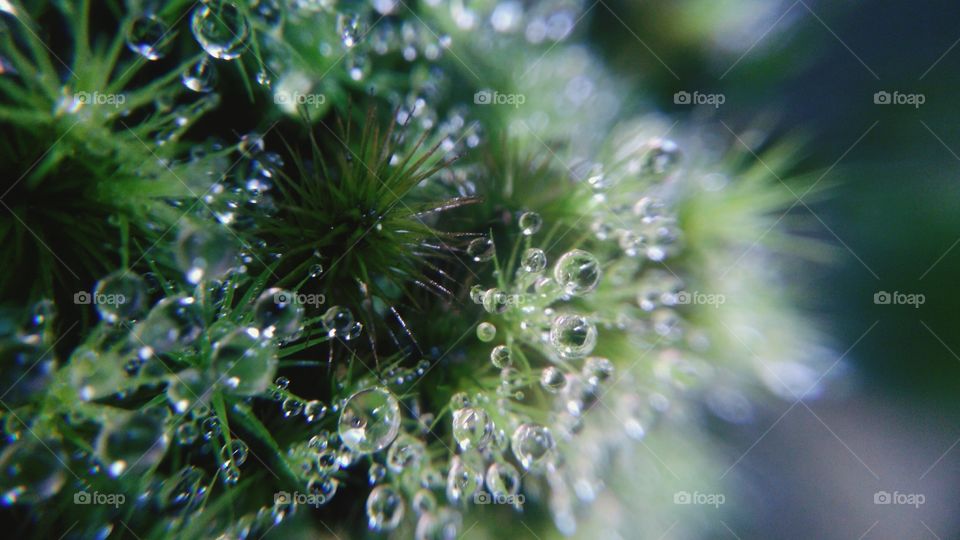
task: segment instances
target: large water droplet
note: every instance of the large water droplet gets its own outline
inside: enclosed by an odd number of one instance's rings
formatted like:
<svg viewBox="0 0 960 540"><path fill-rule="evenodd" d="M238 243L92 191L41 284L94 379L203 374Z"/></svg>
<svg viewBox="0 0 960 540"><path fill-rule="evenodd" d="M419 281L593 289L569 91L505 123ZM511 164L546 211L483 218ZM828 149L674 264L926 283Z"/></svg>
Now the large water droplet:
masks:
<svg viewBox="0 0 960 540"><path fill-rule="evenodd" d="M184 71L181 76L181 80L185 87L193 92L204 93L212 91L217 81L217 71L213 62L210 58L205 56Z"/></svg>
<svg viewBox="0 0 960 540"><path fill-rule="evenodd" d="M398 491L389 486L378 486L371 491L366 503L366 509L369 527L376 531L389 531L395 529L403 518L405 508L403 500Z"/></svg>
<svg viewBox="0 0 960 540"><path fill-rule="evenodd" d="M137 17L127 31L126 40L127 47L134 52L151 61L162 58L173 36L165 23L155 16L150 15Z"/></svg>
<svg viewBox="0 0 960 540"><path fill-rule="evenodd" d="M454 456L451 462L447 480L446 492L448 500L452 503L456 503L463 499L470 497L480 489L483 481L483 473L467 463L459 456Z"/></svg>
<svg viewBox="0 0 960 540"><path fill-rule="evenodd" d="M489 441L492 435L494 426L488 414L483 409L471 407L454 410L453 417L453 436L459 446L463 450L474 448L483 448Z"/></svg>
<svg viewBox="0 0 960 540"><path fill-rule="evenodd" d="M566 359L580 358L590 353L596 345L597 335L596 327L584 317L577 315L561 315L554 320L550 330L550 341L560 356Z"/></svg>
<svg viewBox="0 0 960 540"><path fill-rule="evenodd" d="M494 462L488 467L486 475L486 484L487 488L496 499L500 499L517 494L519 490L521 482L521 478L518 470L511 464L504 462Z"/></svg>
<svg viewBox="0 0 960 540"><path fill-rule="evenodd" d="M478 325L476 332L478 339L483 342L487 342L491 341L495 338L496 334L496 327L492 324L488 322L483 322Z"/></svg>
<svg viewBox="0 0 960 540"><path fill-rule="evenodd" d="M538 248L529 248L523 252L520 265L523 271L529 273L537 273L541 272L546 268L547 260L544 251Z"/></svg>
<svg viewBox="0 0 960 540"><path fill-rule="evenodd" d="M409 435L403 434L398 437L390 447L387 453L386 463L390 470L398 474L406 470L418 469L426 452L426 445L420 440Z"/></svg>
<svg viewBox="0 0 960 540"><path fill-rule="evenodd" d="M196 284L205 279L217 278L223 275L233 267L237 253L234 247L232 239L229 234L218 229L186 227L180 232L177 242L177 260L187 279L191 284Z"/></svg>
<svg viewBox="0 0 960 540"><path fill-rule="evenodd" d="M127 472L140 473L149 469L163 458L169 443L169 437L165 429L163 417L156 410L149 410L128 413L104 426L97 440L96 449L98 456L107 466L107 470L112 477L117 477Z"/></svg>
<svg viewBox="0 0 960 540"><path fill-rule="evenodd" d="M102 319L112 324L122 320L130 320L138 318L146 311L148 298L146 284L140 276L130 271L121 270L112 273L100 280L95 288L92 300L96 303L96 308Z"/></svg>
<svg viewBox="0 0 960 540"><path fill-rule="evenodd" d="M544 463L551 457L555 444L553 437L548 428L542 425L525 423L518 427L511 438L511 447L514 454L524 468L528 470L535 468Z"/></svg>
<svg viewBox="0 0 960 540"><path fill-rule="evenodd" d="M556 393L563 389L566 383L566 378L561 370L554 366L548 366L541 372L540 382L541 386L547 391L551 393Z"/></svg>
<svg viewBox="0 0 960 540"><path fill-rule="evenodd" d="M141 357L149 357L150 353L163 354L191 344L200 336L202 329L202 316L201 311L194 298L185 296L176 296L163 299L154 306L144 320L138 323L134 329L135 339L134 344L146 346L141 352Z"/></svg>
<svg viewBox="0 0 960 540"><path fill-rule="evenodd" d="M401 416L398 401L390 392L379 387L374 387L354 393L347 401L342 410L338 426L340 437L346 447L360 454L367 454L379 451L386 447L396 438L399 431Z"/></svg>
<svg viewBox="0 0 960 540"><path fill-rule="evenodd" d="M191 20L191 30L196 40L207 53L215 58L226 60L237 58L245 48L249 33L249 24L243 13L234 3L226 1L211 0L200 5L194 10Z"/></svg>
<svg viewBox="0 0 960 540"><path fill-rule="evenodd" d="M578 295L583 295L595 289L601 277L601 271L600 264L596 257L590 253L579 249L574 249L563 255L557 262L554 268L554 279L567 294Z"/></svg>
<svg viewBox="0 0 960 540"><path fill-rule="evenodd" d="M276 350L273 345L257 336L255 331L248 329L237 329L215 342L211 362L211 366L219 378L220 383L231 393L243 396L250 396L262 394L269 388L277 368Z"/></svg>
<svg viewBox="0 0 960 540"><path fill-rule="evenodd" d="M523 235L527 236L531 236L539 231L542 226L542 219L540 215L534 212L525 212L520 217L518 221L519 226Z"/></svg>
<svg viewBox="0 0 960 540"><path fill-rule="evenodd" d="M65 462L66 458L58 441L54 440L41 441L35 437L12 443L0 455L0 504L7 506L18 503L33 504L49 498L59 492L66 480Z"/></svg>
<svg viewBox="0 0 960 540"><path fill-rule="evenodd" d="M492 239L484 237L474 239L468 244L467 253L475 262L482 262L492 259L495 253L495 245Z"/></svg>
<svg viewBox="0 0 960 540"><path fill-rule="evenodd" d="M490 355L491 363L496 367L501 369L512 365L512 354L509 348L505 345L498 345L492 350Z"/></svg>
<svg viewBox="0 0 960 540"><path fill-rule="evenodd" d="M295 302L295 295L291 292L276 288L270 288L261 293L254 305L254 318L260 331L268 338L276 337L281 338L289 337L299 332L301 328L301 319L304 311L303 307Z"/></svg>
<svg viewBox="0 0 960 540"><path fill-rule="evenodd" d="M324 314L322 318L322 323L327 332L330 337L336 337L345 338L349 333L351 328L355 321L352 313L348 308L341 306L331 306Z"/></svg>
<svg viewBox="0 0 960 540"><path fill-rule="evenodd" d="M455 540L462 527L462 517L460 513L445 507L439 509L434 512L427 512L422 514L419 519L415 531L415 540Z"/></svg>

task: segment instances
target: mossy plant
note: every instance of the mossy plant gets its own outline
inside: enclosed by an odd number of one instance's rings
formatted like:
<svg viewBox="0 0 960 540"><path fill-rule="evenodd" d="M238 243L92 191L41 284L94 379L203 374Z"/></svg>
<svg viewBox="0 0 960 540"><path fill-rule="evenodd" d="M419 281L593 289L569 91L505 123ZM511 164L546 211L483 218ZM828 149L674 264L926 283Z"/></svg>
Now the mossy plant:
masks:
<svg viewBox="0 0 960 540"><path fill-rule="evenodd" d="M312 2L95 3L68 0L33 6L7 3L0 47L0 116L9 134L0 145L7 179L0 230L5 258L19 266L0 275L3 382L0 394L6 441L0 455L0 492L25 537L250 538L304 534L337 537L455 538L462 533L501 537L505 521L514 536L591 535L590 509L599 496L608 509L650 503L646 526L684 519L683 508L663 503L684 486L651 475L641 498L623 484L622 463L633 463L639 446L669 455L670 467L693 473L714 467L699 416L705 412L727 422L743 422L767 391L801 383L813 334L795 314L768 260L788 236L766 232L785 201L774 177L741 163L742 154L705 148L696 132L677 128L657 114L626 118L627 103L587 79L613 81L564 25L583 13L570 2L495 3ZM510 45L521 52L496 67L485 57ZM634 521L606 524L630 538ZM744 339L730 339L729 329L750 331Z"/></svg>

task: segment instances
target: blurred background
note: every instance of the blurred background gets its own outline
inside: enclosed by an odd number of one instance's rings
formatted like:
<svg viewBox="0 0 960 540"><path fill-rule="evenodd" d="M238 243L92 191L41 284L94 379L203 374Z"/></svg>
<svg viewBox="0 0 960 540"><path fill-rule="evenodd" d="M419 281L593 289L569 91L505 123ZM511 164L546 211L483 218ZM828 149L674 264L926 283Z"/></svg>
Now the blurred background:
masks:
<svg viewBox="0 0 960 540"><path fill-rule="evenodd" d="M840 358L845 382L815 399L779 403L753 423L722 434L729 445L730 477L738 480L744 491L715 515L715 538L960 538L960 515L954 510L960 493L960 324L960 287L956 284L960 260L960 116L957 98L960 84L960 4L954 1L903 2L875 0L852 2L722 0L659 2L611 0L593 5L590 21L593 42L648 103L679 118L697 117L763 157L763 140L794 138L802 142L795 173L804 183L783 179L801 199L784 220L833 247L831 262L797 264L789 282L798 286L802 307L816 323ZM685 104L678 93L723 96L722 106ZM818 182L816 191L803 196L811 179ZM767 139L749 136L759 130Z"/></svg>

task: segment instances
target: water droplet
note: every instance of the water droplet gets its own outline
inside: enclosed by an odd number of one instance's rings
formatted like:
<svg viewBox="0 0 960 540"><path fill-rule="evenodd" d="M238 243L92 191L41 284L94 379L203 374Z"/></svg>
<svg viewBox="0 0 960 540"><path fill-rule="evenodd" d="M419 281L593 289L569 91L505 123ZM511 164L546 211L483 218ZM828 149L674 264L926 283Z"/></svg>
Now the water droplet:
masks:
<svg viewBox="0 0 960 540"><path fill-rule="evenodd" d="M583 295L595 289L601 278L601 271L600 264L596 257L590 253L576 248L564 254L557 262L554 268L554 279L567 294L576 295Z"/></svg>
<svg viewBox="0 0 960 540"><path fill-rule="evenodd" d="M322 505L328 503L336 494L339 484L337 479L330 477L313 478L307 485L307 492L312 495L317 504Z"/></svg>
<svg viewBox="0 0 960 540"><path fill-rule="evenodd" d="M511 297L506 293L496 288L491 288L484 293L483 298L483 308L489 313L497 314L506 312L511 305Z"/></svg>
<svg viewBox="0 0 960 540"><path fill-rule="evenodd" d="M520 217L518 221L519 226L523 235L530 236L537 233L542 228L542 218L538 213L532 212L525 212Z"/></svg>
<svg viewBox="0 0 960 540"><path fill-rule="evenodd" d="M448 473L446 491L448 500L452 503L457 503L462 499L466 499L470 497L480 489L483 481L483 473L478 471L468 464L459 456L454 456L451 461L450 468Z"/></svg>
<svg viewBox="0 0 960 540"><path fill-rule="evenodd" d="M212 394L212 386L210 380L196 369L187 369L171 376L166 392L167 398L174 410L179 414L183 414L200 404L208 402Z"/></svg>
<svg viewBox="0 0 960 540"><path fill-rule="evenodd" d="M549 429L542 425L526 423L519 425L511 438L511 447L514 454L524 468L528 470L535 468L544 463L551 457L555 444L553 437Z"/></svg>
<svg viewBox="0 0 960 540"><path fill-rule="evenodd" d="M181 80L185 87L193 92L206 93L212 91L218 79L216 67L209 57L205 56L182 73Z"/></svg>
<svg viewBox="0 0 960 540"><path fill-rule="evenodd" d="M105 277L98 282L91 299L95 302L96 308L102 319L112 324L122 320L132 320L138 318L146 311L148 298L146 284L140 276L130 271L118 270Z"/></svg>
<svg viewBox="0 0 960 540"><path fill-rule="evenodd" d="M225 468L232 466L239 467L243 465L247 458L249 449L246 443L238 439L234 439L220 449L220 456L223 463L222 467Z"/></svg>
<svg viewBox="0 0 960 540"><path fill-rule="evenodd" d="M272 85L272 81L269 75L266 71L262 70L257 72L256 76L256 80L259 85L268 88Z"/></svg>
<svg viewBox="0 0 960 540"><path fill-rule="evenodd" d="M304 309L300 304L295 303L295 297L293 293L277 288L270 288L261 293L254 305L254 319L262 334L269 338L287 338L296 334L301 330L301 321Z"/></svg>
<svg viewBox="0 0 960 540"><path fill-rule="evenodd" d="M485 291L481 285L477 284L472 286L470 290L470 297L473 302L477 304L482 304Z"/></svg>
<svg viewBox="0 0 960 540"><path fill-rule="evenodd" d="M559 354L566 359L580 358L590 353L596 345L597 335L596 327L584 317L577 315L561 315L554 320L550 330L550 342Z"/></svg>
<svg viewBox="0 0 960 540"><path fill-rule="evenodd" d="M386 460L388 468L395 473L399 474L407 470L411 470L419 468L426 453L426 445L420 440L409 435L403 434L396 439L388 451Z"/></svg>
<svg viewBox="0 0 960 540"><path fill-rule="evenodd" d="M211 360L211 366L218 376L219 380L230 393L242 396L252 396L262 394L267 391L276 372L278 362L275 347L248 329L237 329L226 335L214 344Z"/></svg>
<svg viewBox="0 0 960 540"><path fill-rule="evenodd" d="M303 414L307 422L308 423L312 423L321 419L326 415L328 408L322 402L315 400L311 400L306 403L303 410Z"/></svg>
<svg viewBox="0 0 960 540"><path fill-rule="evenodd" d="M318 263L312 265L309 270L309 277L314 278L319 277L323 271L323 266Z"/></svg>
<svg viewBox="0 0 960 540"><path fill-rule="evenodd" d="M140 473L149 469L163 458L169 443L169 437L165 429L163 417L154 410L147 410L125 414L103 427L96 442L97 455L107 466L108 473L115 478L127 472Z"/></svg>
<svg viewBox="0 0 960 540"><path fill-rule="evenodd" d="M366 28L361 17L357 14L353 13L340 13L337 18L337 31L343 45L347 49L353 48L366 33Z"/></svg>
<svg viewBox="0 0 960 540"><path fill-rule="evenodd" d="M467 250L467 254L476 262L482 262L487 261L493 258L495 254L495 246L493 240L487 237L474 238L468 245Z"/></svg>
<svg viewBox="0 0 960 540"><path fill-rule="evenodd" d="M488 467L486 475L486 486L496 499L501 499L518 493L521 483L521 478L518 470L511 464L504 462L494 462Z"/></svg>
<svg viewBox="0 0 960 540"><path fill-rule="evenodd" d="M166 24L154 15L136 17L128 30L126 37L127 47L132 51L151 61L161 59L164 55L167 47L172 39L174 33L170 32Z"/></svg>
<svg viewBox="0 0 960 540"><path fill-rule="evenodd" d="M195 39L208 54L215 58L226 60L231 60L238 57L245 48L249 33L249 24L243 13L234 3L228 1L210 0L198 6L193 12L191 20L191 30Z"/></svg>
<svg viewBox="0 0 960 540"><path fill-rule="evenodd" d="M138 323L134 329L135 339L134 343L144 345L146 349L141 351L141 357L147 359L152 353L163 354L190 345L200 336L202 329L202 316L201 311L194 298L185 296L174 296L162 300L154 306L144 320Z"/></svg>
<svg viewBox="0 0 960 540"><path fill-rule="evenodd" d="M643 158L643 171L648 174L663 175L670 173L678 167L681 157L681 153L677 144L670 140L657 138L652 140L648 143L649 149Z"/></svg>
<svg viewBox="0 0 960 540"><path fill-rule="evenodd" d="M584 363L582 370L583 379L592 387L597 387L607 382L612 376L614 372L614 366L607 358L599 357L588 357Z"/></svg>
<svg viewBox="0 0 960 540"><path fill-rule="evenodd" d="M290 397L284 400L281 405L281 409L285 418L288 418L299 415L303 409L303 402L298 399Z"/></svg>
<svg viewBox="0 0 960 540"><path fill-rule="evenodd" d="M66 459L60 443L55 440L42 441L34 436L7 446L0 455L0 505L7 506L18 503L33 504L47 499L59 492L66 480L65 464Z"/></svg>
<svg viewBox="0 0 960 540"><path fill-rule="evenodd" d="M366 510L370 529L377 531L391 531L398 526L404 515L404 503L400 493L390 486L378 486L371 491L366 503Z"/></svg>
<svg viewBox="0 0 960 540"><path fill-rule="evenodd" d="M207 492L208 481L204 472L194 466L186 466L168 479L164 481L160 489L159 499L165 508L181 510L198 506L203 500Z"/></svg>
<svg viewBox="0 0 960 540"><path fill-rule="evenodd" d="M186 227L180 232L177 242L177 263L184 272L189 283L196 284L204 279L217 278L227 273L234 265L237 253L230 235L218 229Z"/></svg>
<svg viewBox="0 0 960 540"><path fill-rule="evenodd" d="M337 337L345 337L349 332L354 322L354 317L352 313L348 308L340 306L333 306L324 313L322 320L323 327L327 330L328 336L332 338Z"/></svg>
<svg viewBox="0 0 960 540"><path fill-rule="evenodd" d="M490 355L491 363L496 367L501 369L512 365L512 354L510 348L505 345L498 345L492 350Z"/></svg>
<svg viewBox="0 0 960 540"><path fill-rule="evenodd" d="M195 442L199 436L199 429L195 422L187 421L178 426L176 433L176 439L179 444L184 445L189 445Z"/></svg>
<svg viewBox="0 0 960 540"><path fill-rule="evenodd" d="M419 489L414 495L412 503L412 508L417 515L421 515L425 513L433 512L436 508L436 499L432 492L428 489Z"/></svg>
<svg viewBox="0 0 960 540"><path fill-rule="evenodd" d="M453 425L452 430L454 439L462 450L467 450L471 448L483 448L490 441L493 431L493 424L488 414L481 408L467 407L453 411Z"/></svg>
<svg viewBox="0 0 960 540"><path fill-rule="evenodd" d="M547 391L551 393L556 393L563 389L566 383L566 378L560 369L554 366L548 366L541 373L540 382L541 386Z"/></svg>
<svg viewBox="0 0 960 540"><path fill-rule="evenodd" d="M340 437L346 447L360 454L367 454L379 451L385 448L396 438L399 431L401 417L398 400L388 391L378 386L354 393L347 401L342 410L338 426Z"/></svg>
<svg viewBox="0 0 960 540"><path fill-rule="evenodd" d="M492 324L488 322L483 322L478 325L477 330L477 336L479 340L483 342L487 342L491 341L495 338L496 334L496 327Z"/></svg>
<svg viewBox="0 0 960 540"><path fill-rule="evenodd" d="M538 248L529 248L524 251L521 260L521 267L524 272L531 273L537 273L541 272L546 268L547 260L544 251Z"/></svg>
<svg viewBox="0 0 960 540"><path fill-rule="evenodd" d="M380 482L386 477L387 471L386 467L379 463L372 463L368 471L368 482L371 486L375 485Z"/></svg>

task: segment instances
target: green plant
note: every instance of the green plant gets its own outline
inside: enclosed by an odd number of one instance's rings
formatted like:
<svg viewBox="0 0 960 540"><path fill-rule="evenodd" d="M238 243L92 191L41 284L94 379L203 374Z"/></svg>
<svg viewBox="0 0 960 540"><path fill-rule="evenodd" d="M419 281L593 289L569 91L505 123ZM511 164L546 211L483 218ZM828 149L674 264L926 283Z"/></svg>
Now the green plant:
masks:
<svg viewBox="0 0 960 540"><path fill-rule="evenodd" d="M704 409L730 422L741 422L768 387L805 368L810 336L765 270L767 258L787 237L754 243L786 202L765 170L707 158L696 137L649 115L615 121L618 102L602 92L550 101L553 87L579 77L610 78L567 33L546 25L539 40L518 33L516 19L538 27L579 13L568 3L547 1L490 19L495 3L411 6L390 1L339 5L258 1L147 6L110 4L94 25L89 1L10 8L0 53L17 77L0 79L0 117L13 129L2 147L13 183L2 228L7 258L36 267L2 276L4 300L30 299L33 308L4 310L0 322L4 385L0 394L7 443L0 455L3 503L31 510L21 518L24 536L259 537L299 528L330 535L449 538L468 530L496 536L496 519L514 519L514 530L576 532L584 510L609 482L617 505L633 498L617 468L634 457L637 440L691 475L714 466L696 415ZM525 47L516 62L531 78L488 65L482 78L463 60L500 48L499 35ZM683 518L682 510L662 502L682 485L661 478L642 497L658 507L650 523ZM78 102L80 92L125 98L116 111ZM66 45L37 34L37 19L72 36ZM61 74L51 45L71 52L75 60ZM485 84L494 81L522 92L500 100ZM299 53L319 35L322 64ZM591 106L604 113L584 116L603 136L576 127ZM206 96L178 107L169 103L196 94ZM365 39L385 16L389 29ZM757 331L733 340L729 328ZM309 30L319 18L334 29ZM229 90L239 76L246 92ZM66 519L40 519L49 511Z"/></svg>

